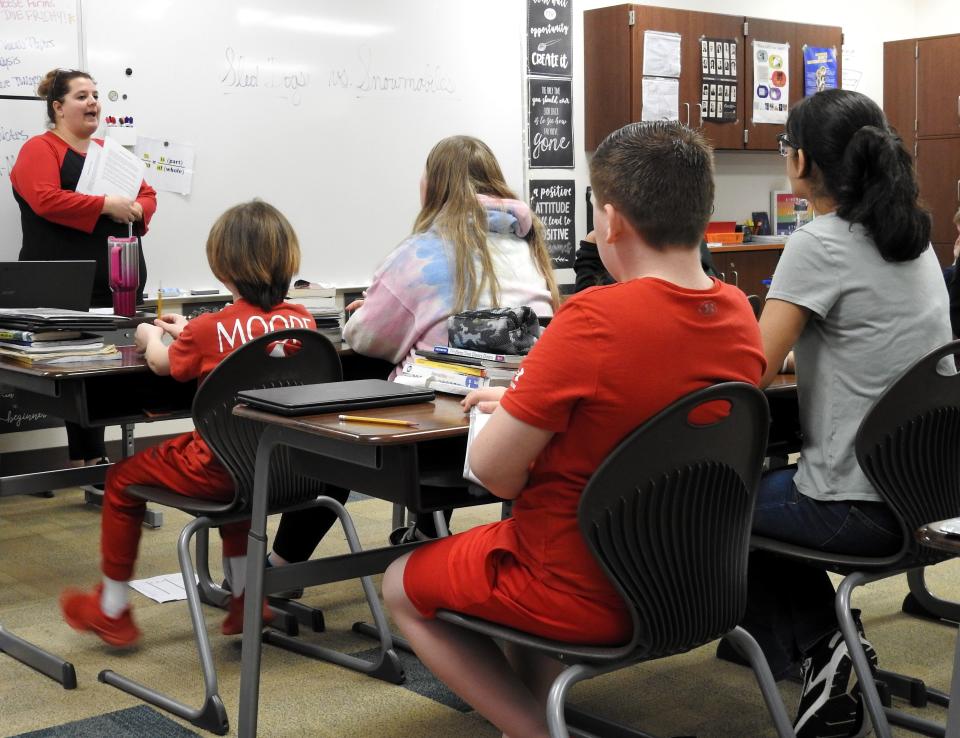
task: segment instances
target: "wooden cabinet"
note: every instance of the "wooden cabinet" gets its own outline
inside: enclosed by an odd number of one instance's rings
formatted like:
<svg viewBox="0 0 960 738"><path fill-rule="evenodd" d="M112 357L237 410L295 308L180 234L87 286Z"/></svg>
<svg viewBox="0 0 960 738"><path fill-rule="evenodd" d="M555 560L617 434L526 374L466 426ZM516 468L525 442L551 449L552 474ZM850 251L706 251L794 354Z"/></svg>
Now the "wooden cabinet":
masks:
<svg viewBox="0 0 960 738"><path fill-rule="evenodd" d="M701 101L701 55L700 40L702 36L737 39L737 66L743 69L742 17L636 5L620 5L584 12L585 66L586 150L593 151L606 135L628 123L641 120L642 100L643 38L646 30L680 34L681 40L681 72L679 80L679 118L685 124L701 128L716 149L742 148L743 95L737 94L737 121L722 124L703 120Z"/></svg>
<svg viewBox="0 0 960 738"><path fill-rule="evenodd" d="M835 48L837 55L837 81L841 79L842 70L841 63L843 36L841 28L788 22L757 18L747 18L744 26L746 66L744 72L747 104L745 148L751 150L777 150L776 136L784 131L784 126L780 124L754 123L752 117L753 102L756 91L754 76L752 45L754 40L790 44L789 63L789 75L790 85L788 103L790 108L804 97L804 73L803 50L804 46Z"/></svg>
<svg viewBox="0 0 960 738"><path fill-rule="evenodd" d="M584 16L585 119L585 149L592 152L606 135L627 123L640 120L642 110L643 44L645 31L663 31L681 34L681 72L679 80L679 120L685 124L701 129L714 148L730 150L777 150L776 135L784 130L780 124L753 124L752 116L754 82L750 44L755 40L790 43L790 104L803 97L803 44L837 48L839 79L842 30L838 27L814 26L738 16L628 4L585 11ZM728 123L705 121L702 108L701 38L733 39L737 41L736 59L738 71L736 120Z"/></svg>
<svg viewBox="0 0 960 738"><path fill-rule="evenodd" d="M917 89L924 92L917 97L917 137L932 136L960 136L960 75L956 74L960 66L960 35L919 39L917 54Z"/></svg>
<svg viewBox="0 0 960 738"><path fill-rule="evenodd" d="M941 264L945 266L953 262L952 249L957 233L952 219L960 206L960 77L955 73L960 64L960 34L896 41L884 43L884 108L888 118L914 154L922 201L931 212L933 223L931 238Z"/></svg>
<svg viewBox="0 0 960 738"><path fill-rule="evenodd" d="M761 244L737 244L733 245L710 247L714 265L720 279L739 288L748 295L755 294L765 300L769 286L763 282L771 279L783 249L783 245Z"/></svg>

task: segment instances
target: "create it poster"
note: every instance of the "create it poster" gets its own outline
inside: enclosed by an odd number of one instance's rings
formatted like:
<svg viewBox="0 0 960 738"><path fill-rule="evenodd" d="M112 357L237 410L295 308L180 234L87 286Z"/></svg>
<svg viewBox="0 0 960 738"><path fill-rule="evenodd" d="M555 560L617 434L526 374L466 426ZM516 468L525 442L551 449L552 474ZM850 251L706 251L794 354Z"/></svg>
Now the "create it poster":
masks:
<svg viewBox="0 0 960 738"><path fill-rule="evenodd" d="M754 70L753 123L786 124L789 101L789 56L790 44L754 41L752 49Z"/></svg>
<svg viewBox="0 0 960 738"><path fill-rule="evenodd" d="M814 47L805 45L803 49L804 67L804 93L806 97L821 91L829 89L837 89L837 64L836 49L832 47Z"/></svg>

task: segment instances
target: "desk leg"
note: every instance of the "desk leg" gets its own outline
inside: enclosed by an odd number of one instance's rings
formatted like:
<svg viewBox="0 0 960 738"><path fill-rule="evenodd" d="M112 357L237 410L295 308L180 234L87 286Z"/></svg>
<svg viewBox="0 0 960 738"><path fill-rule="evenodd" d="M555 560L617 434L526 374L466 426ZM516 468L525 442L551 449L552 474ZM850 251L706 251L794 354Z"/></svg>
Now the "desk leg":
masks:
<svg viewBox="0 0 960 738"><path fill-rule="evenodd" d="M267 552L266 525L270 459L277 442L276 437L281 434L272 426L264 430L259 443L256 457L250 530L248 541L241 665L241 678L238 721L238 735L242 738L255 738L257 730L260 670L261 666L261 644L264 559Z"/></svg>
<svg viewBox="0 0 960 738"><path fill-rule="evenodd" d="M60 683L66 689L75 689L77 685L75 669L72 663L65 661L27 641L22 639L0 626L0 651L25 664Z"/></svg>

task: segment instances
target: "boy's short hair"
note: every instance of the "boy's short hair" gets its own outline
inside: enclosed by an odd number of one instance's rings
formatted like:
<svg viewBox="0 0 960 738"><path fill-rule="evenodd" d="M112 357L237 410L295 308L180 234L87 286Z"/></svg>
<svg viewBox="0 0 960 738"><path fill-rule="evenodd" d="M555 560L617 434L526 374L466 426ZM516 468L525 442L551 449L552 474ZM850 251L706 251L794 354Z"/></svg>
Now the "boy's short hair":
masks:
<svg viewBox="0 0 960 738"><path fill-rule="evenodd" d="M256 199L233 207L222 214L211 228L206 245L206 252L209 265L217 280L234 284L242 298L266 311L283 302L287 295L292 278L300 269L300 250L297 237L290 223L280 211L268 203Z"/></svg>
<svg viewBox="0 0 960 738"><path fill-rule="evenodd" d="M713 161L712 149L698 132L671 120L629 124L608 135L598 147L590 163L591 184L597 206L611 204L625 216L648 245L655 248L671 246L694 246L701 242L712 212L714 196Z"/></svg>

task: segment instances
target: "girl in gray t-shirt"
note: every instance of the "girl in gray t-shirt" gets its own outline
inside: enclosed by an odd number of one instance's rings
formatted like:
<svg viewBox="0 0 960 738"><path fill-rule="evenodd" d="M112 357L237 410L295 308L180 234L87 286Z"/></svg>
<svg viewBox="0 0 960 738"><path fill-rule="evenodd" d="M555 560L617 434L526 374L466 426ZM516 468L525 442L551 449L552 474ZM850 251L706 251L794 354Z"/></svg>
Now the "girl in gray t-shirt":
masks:
<svg viewBox="0 0 960 738"><path fill-rule="evenodd" d="M794 350L803 445L799 465L768 473L760 483L753 532L767 537L835 553L878 556L895 553L902 543L899 523L860 470L853 448L859 423L882 392L913 362L951 339L947 293L936 257L929 245L930 217L917 203L918 190L910 156L876 104L860 93L831 89L801 100L791 111L779 143L793 193L811 201L817 217L790 236L775 273L760 324L768 367L762 382L765 387L788 361L788 351ZM851 662L836 622L833 587L824 569L757 551L749 562L749 610L744 625L761 644L775 674L784 676L802 662L804 685L795 727L799 738L824 735L857 735L866 716L849 689ZM874 664L877 656L861 633L861 642Z"/></svg>

